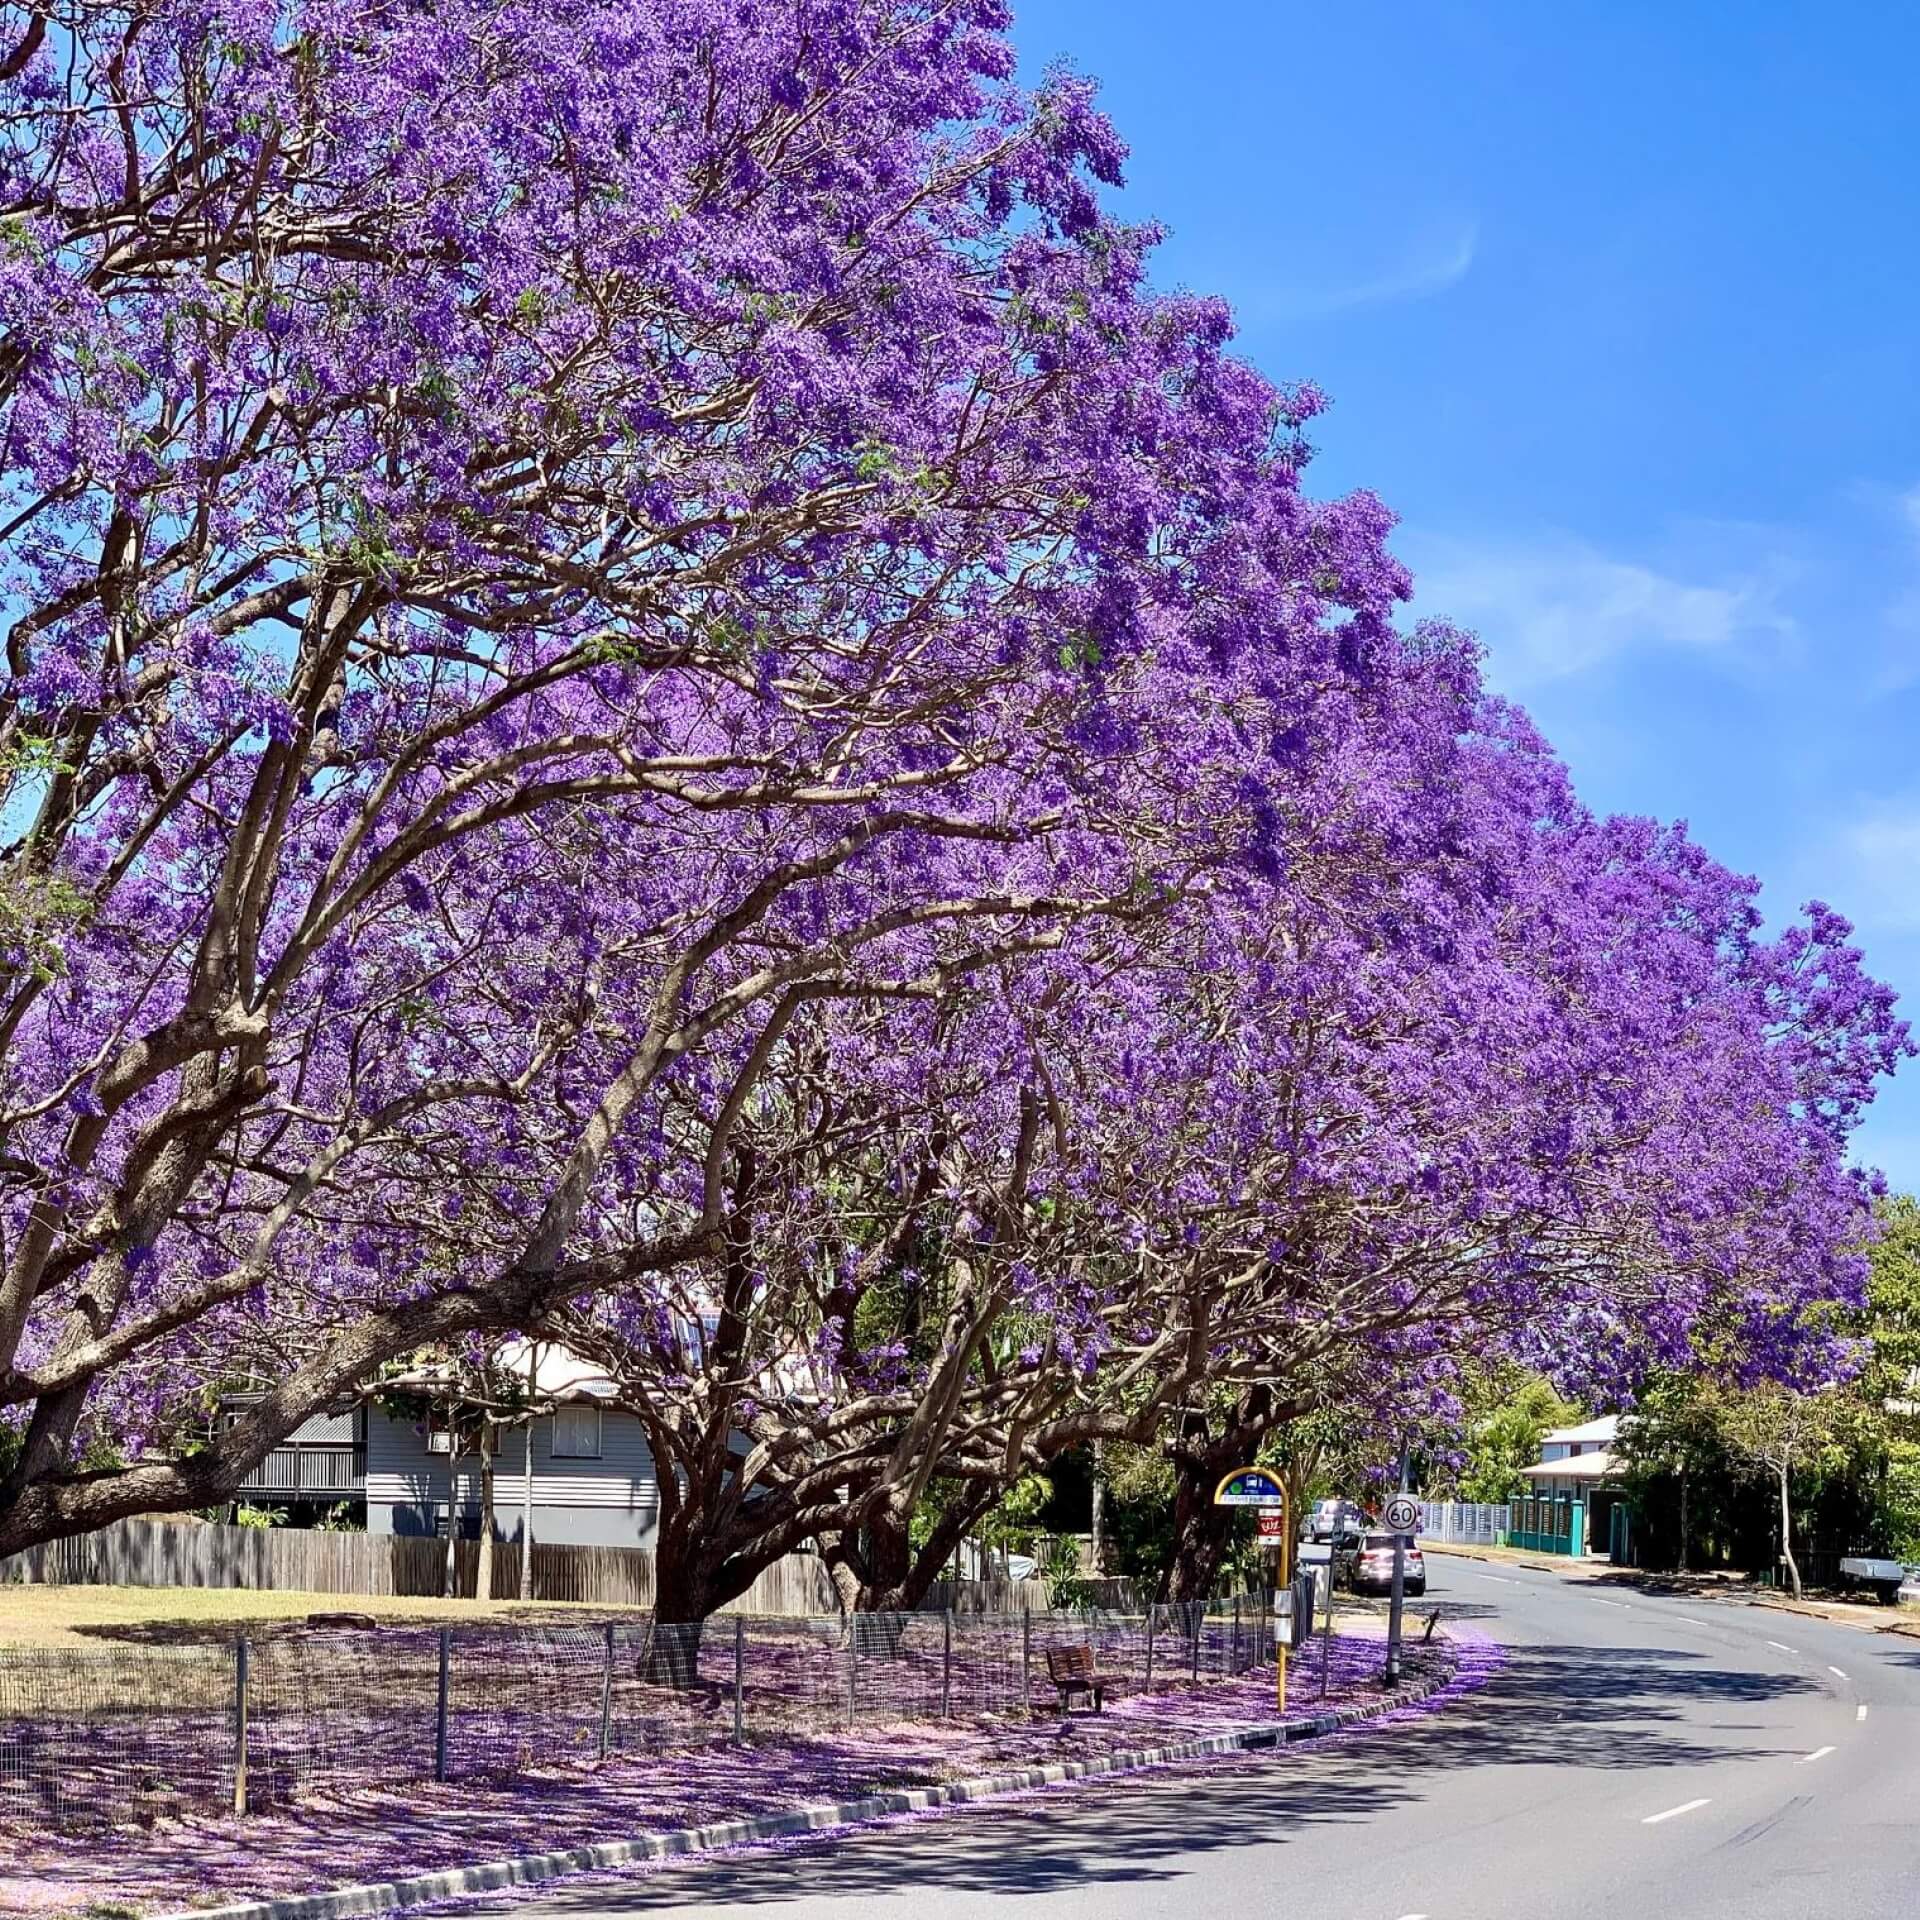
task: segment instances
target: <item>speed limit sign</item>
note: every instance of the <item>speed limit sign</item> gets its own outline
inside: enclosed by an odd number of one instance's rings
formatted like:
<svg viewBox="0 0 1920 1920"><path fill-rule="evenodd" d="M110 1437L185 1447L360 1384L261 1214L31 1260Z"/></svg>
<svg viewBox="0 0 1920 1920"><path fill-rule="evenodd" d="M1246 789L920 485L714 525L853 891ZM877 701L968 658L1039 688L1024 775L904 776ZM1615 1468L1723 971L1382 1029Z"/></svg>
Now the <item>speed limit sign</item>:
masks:
<svg viewBox="0 0 1920 1920"><path fill-rule="evenodd" d="M1385 1524L1388 1531L1398 1534L1410 1534L1416 1530L1421 1516L1419 1503L1407 1495L1399 1495L1388 1501L1384 1511Z"/></svg>

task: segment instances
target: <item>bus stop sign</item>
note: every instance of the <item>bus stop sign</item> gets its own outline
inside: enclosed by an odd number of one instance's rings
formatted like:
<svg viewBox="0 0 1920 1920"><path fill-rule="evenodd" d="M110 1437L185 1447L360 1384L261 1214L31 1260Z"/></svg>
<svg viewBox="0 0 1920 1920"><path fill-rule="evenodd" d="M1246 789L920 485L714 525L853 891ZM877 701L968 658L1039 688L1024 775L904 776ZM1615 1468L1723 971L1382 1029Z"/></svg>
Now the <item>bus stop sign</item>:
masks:
<svg viewBox="0 0 1920 1920"><path fill-rule="evenodd" d="M1225 1475L1216 1488L1213 1504L1232 1507L1284 1508L1286 1503L1285 1489L1274 1473L1259 1467L1245 1467Z"/></svg>

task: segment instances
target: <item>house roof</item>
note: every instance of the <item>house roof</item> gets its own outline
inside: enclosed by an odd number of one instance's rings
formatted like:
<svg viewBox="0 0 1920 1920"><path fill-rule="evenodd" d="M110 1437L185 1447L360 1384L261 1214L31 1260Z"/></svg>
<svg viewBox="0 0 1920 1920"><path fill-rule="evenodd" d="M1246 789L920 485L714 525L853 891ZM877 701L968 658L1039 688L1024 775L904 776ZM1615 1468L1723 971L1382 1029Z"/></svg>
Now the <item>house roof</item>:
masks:
<svg viewBox="0 0 1920 1920"><path fill-rule="evenodd" d="M1618 1436L1620 1416L1611 1413L1582 1424L1548 1431L1543 1437L1542 1444L1599 1442L1610 1445Z"/></svg>
<svg viewBox="0 0 1920 1920"><path fill-rule="evenodd" d="M1583 1481L1598 1481L1609 1477L1616 1469L1617 1464L1612 1454L1605 1451L1594 1451L1551 1461L1540 1462L1522 1469L1522 1477L1539 1480L1568 1479Z"/></svg>
<svg viewBox="0 0 1920 1920"><path fill-rule="evenodd" d="M504 1344L493 1357L495 1366L526 1381L529 1398L549 1402L601 1402L613 1399L618 1389L603 1370L553 1342L533 1343L517 1338ZM457 1389L461 1370L452 1362L434 1362L378 1383L381 1389L398 1388L422 1393L446 1395Z"/></svg>

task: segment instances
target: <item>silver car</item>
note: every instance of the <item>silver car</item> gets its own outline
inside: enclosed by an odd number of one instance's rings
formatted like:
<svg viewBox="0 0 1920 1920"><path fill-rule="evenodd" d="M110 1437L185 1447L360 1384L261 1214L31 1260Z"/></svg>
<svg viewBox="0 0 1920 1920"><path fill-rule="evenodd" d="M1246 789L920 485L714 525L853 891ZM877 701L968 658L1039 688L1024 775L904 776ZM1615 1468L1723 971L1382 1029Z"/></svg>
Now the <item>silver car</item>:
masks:
<svg viewBox="0 0 1920 1920"><path fill-rule="evenodd" d="M1395 1536L1389 1533L1374 1532L1363 1535L1345 1560L1343 1569L1347 1585L1355 1593L1390 1593L1393 1575ZM1403 1592L1407 1597L1420 1598L1425 1592L1424 1558L1417 1544L1409 1542L1406 1548L1403 1573Z"/></svg>
<svg viewBox="0 0 1920 1920"><path fill-rule="evenodd" d="M1365 1514L1356 1502L1340 1498L1329 1498L1317 1502L1309 1512L1306 1538L1314 1542L1332 1541L1361 1532L1367 1524Z"/></svg>

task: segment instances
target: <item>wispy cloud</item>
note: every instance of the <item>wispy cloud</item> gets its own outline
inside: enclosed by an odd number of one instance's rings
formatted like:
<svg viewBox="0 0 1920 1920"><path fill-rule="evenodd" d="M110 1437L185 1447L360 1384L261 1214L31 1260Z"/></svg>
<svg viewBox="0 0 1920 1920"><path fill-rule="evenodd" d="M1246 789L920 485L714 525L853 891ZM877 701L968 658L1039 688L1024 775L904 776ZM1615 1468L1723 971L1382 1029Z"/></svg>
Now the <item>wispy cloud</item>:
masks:
<svg viewBox="0 0 1920 1920"><path fill-rule="evenodd" d="M1920 796L1909 795L1872 802L1841 829L1828 868L1835 903L1867 931L1920 931Z"/></svg>
<svg viewBox="0 0 1920 1920"><path fill-rule="evenodd" d="M1415 613L1449 619L1478 632L1488 650L1495 679L1512 686L1532 685L1589 671L1630 653L1666 650L1743 659L1755 646L1777 647L1793 638L1796 623L1782 603L1783 580L1777 567L1735 571L1714 579L1687 579L1635 559L1615 557L1571 535L1552 535L1530 542L1483 545L1411 534L1401 545L1416 575Z"/></svg>
<svg viewBox="0 0 1920 1920"><path fill-rule="evenodd" d="M1430 297L1458 284L1472 269L1480 241L1477 221L1470 220L1415 235L1397 258L1347 281L1332 278L1327 284L1292 286L1256 294L1240 303L1267 319L1313 317Z"/></svg>
<svg viewBox="0 0 1920 1920"><path fill-rule="evenodd" d="M1892 505L1893 516L1905 535L1904 568L1907 578L1886 607L1885 622L1889 643L1883 662L1875 678L1877 687L1884 692L1901 692L1920 681L1920 578L1915 577L1920 571L1920 484L1894 497Z"/></svg>

